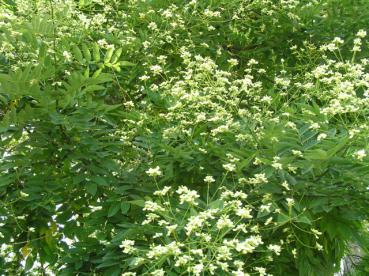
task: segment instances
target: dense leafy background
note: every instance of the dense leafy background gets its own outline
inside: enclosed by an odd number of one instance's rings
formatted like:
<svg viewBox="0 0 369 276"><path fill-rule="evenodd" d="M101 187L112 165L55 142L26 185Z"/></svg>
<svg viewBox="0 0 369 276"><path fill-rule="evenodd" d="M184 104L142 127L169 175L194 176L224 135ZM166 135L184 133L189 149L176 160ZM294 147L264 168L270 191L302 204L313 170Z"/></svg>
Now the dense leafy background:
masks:
<svg viewBox="0 0 369 276"><path fill-rule="evenodd" d="M369 30L369 2L364 0L283 1L279 0L148 1L60 0L5 0L0 3L0 242L0 272L4 275L119 275L129 267L119 245L123 239L151 230L140 227L143 203L157 187L145 172L148 168L159 166L164 173L157 184L173 186L185 185L206 195L205 175L214 176L221 185L231 187L241 179L248 179L263 172L270 182L255 187L246 185L242 189L254 198L256 210L263 200L271 201L285 209L285 197L295 198L296 222L282 216L275 216L276 230L269 233L271 240L285 239L285 226L293 231L299 256L296 260L287 250L270 269L274 275L329 275L338 270L341 258L350 253L351 244L359 244L364 250L368 240L364 221L368 219L369 157L355 158L355 152L362 150L368 152L368 92L367 43L364 37L362 50L353 57L352 46L358 30ZM343 112L322 112L336 98L342 82L355 91L340 102ZM336 36L345 40L339 51L321 53L320 46L331 42ZM312 227L321 230L323 251L316 251L315 240L305 233ZM223 166L234 158L238 158L236 171L225 175ZM311 72L324 65L326 72L319 76ZM288 181L292 191L284 190L280 183ZM273 167L277 156L284 169ZM348 64L339 68L330 59ZM364 258L360 265L362 271L368 271ZM292 150L300 150L303 156L293 154ZM332 82L324 82L323 78L332 78ZM320 133L326 134L324 139L318 139ZM233 66L230 58L238 61Z"/></svg>

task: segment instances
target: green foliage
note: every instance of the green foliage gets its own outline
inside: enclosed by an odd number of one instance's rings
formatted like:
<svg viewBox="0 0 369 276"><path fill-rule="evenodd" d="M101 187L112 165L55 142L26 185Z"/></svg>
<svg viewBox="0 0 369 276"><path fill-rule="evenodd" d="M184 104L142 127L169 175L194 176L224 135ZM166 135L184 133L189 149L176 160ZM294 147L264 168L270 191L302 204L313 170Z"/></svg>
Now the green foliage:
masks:
<svg viewBox="0 0 369 276"><path fill-rule="evenodd" d="M0 5L0 275L117 275L161 275L161 269L168 275L267 275L296 275L307 276L332 275L338 271L342 258L352 255L352 245L360 246L362 255L355 265L354 275L367 275L369 180L369 142L368 137L369 93L368 52L366 33L369 27L369 1L335 0L308 1L286 0L141 1L97 0L5 0ZM170 253L148 258L155 246L167 248L173 241L186 244L185 255L193 259L182 265L175 265L179 257ZM190 221L205 211L216 209L216 215L190 235L185 233ZM257 242L250 251L236 250L243 241ZM165 187L171 187L170 197L155 196ZM132 257L129 245L132 240L141 254ZM145 224L150 212L163 217ZM229 229L216 226L226 218L230 218ZM167 235L168 226L178 226L175 236ZM230 257L219 257L219 249L230 250ZM237 211L247 209L248 215L238 220ZM164 209L150 210L150 202L161 205ZM222 197L227 190L234 198ZM237 239L232 246L226 242Z"/></svg>

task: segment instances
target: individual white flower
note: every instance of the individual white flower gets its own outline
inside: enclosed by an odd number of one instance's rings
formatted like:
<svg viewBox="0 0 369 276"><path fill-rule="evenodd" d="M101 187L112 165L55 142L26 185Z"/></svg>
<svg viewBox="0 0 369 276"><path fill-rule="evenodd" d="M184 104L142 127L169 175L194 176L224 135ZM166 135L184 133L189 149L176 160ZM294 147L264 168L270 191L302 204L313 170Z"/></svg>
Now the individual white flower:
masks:
<svg viewBox="0 0 369 276"><path fill-rule="evenodd" d="M338 48L335 43L329 43L329 44L321 46L321 48L319 49L324 50L328 50L332 52L333 52L338 49Z"/></svg>
<svg viewBox="0 0 369 276"><path fill-rule="evenodd" d="M153 73L154 75L158 75L163 72L163 70L160 65L154 65L150 67L150 69Z"/></svg>
<svg viewBox="0 0 369 276"><path fill-rule="evenodd" d="M107 41L105 39L101 39L97 41L97 44L101 47L107 47L108 45Z"/></svg>
<svg viewBox="0 0 369 276"><path fill-rule="evenodd" d="M139 77L139 80L144 81L148 80L149 78L150 80L150 76L146 75L143 75Z"/></svg>
<svg viewBox="0 0 369 276"><path fill-rule="evenodd" d="M135 241L131 240L124 240L119 247L122 248L123 248L123 253L130 254L135 251L135 248L133 247L135 243Z"/></svg>
<svg viewBox="0 0 369 276"><path fill-rule="evenodd" d="M101 206L89 206L92 212L95 212L103 209L103 207Z"/></svg>
<svg viewBox="0 0 369 276"><path fill-rule="evenodd" d="M215 180L213 176L207 176L204 178L204 182L206 183L210 183L208 184L215 182Z"/></svg>
<svg viewBox="0 0 369 276"><path fill-rule="evenodd" d="M292 207L295 203L294 199L290 198L287 198L286 201L287 201L287 205L288 207Z"/></svg>
<svg viewBox="0 0 369 276"><path fill-rule="evenodd" d="M295 259L296 257L297 259L297 250L295 247L292 251L292 253Z"/></svg>
<svg viewBox="0 0 369 276"><path fill-rule="evenodd" d="M258 174L255 174L253 178L249 178L248 181L249 183L253 184L257 184L268 183L268 180L265 174L266 173L262 173Z"/></svg>
<svg viewBox="0 0 369 276"><path fill-rule="evenodd" d="M292 150L292 152L291 150L292 154L298 157L303 157L303 155L301 151L299 150Z"/></svg>
<svg viewBox="0 0 369 276"><path fill-rule="evenodd" d="M264 96L260 99L260 103L261 102L269 104L272 102L273 98L270 96Z"/></svg>
<svg viewBox="0 0 369 276"><path fill-rule="evenodd" d="M279 156L275 156L273 159L273 161L271 165L273 167L278 170L282 170L283 167L281 163L279 162L281 158Z"/></svg>
<svg viewBox="0 0 369 276"><path fill-rule="evenodd" d="M167 56L163 55L161 55L157 57L158 62L161 64L165 64L166 62Z"/></svg>
<svg viewBox="0 0 369 276"><path fill-rule="evenodd" d="M268 246L268 249L272 251L277 255L280 255L281 250L281 246L279 245L272 245L272 244Z"/></svg>
<svg viewBox="0 0 369 276"><path fill-rule="evenodd" d="M318 251L322 251L323 250L323 246L318 243L316 243L315 247L316 247Z"/></svg>
<svg viewBox="0 0 369 276"><path fill-rule="evenodd" d="M319 134L317 137L317 141L320 141L326 138L327 138L327 134L323 133Z"/></svg>
<svg viewBox="0 0 369 276"><path fill-rule="evenodd" d="M217 261L216 263L223 271L227 272L229 269L229 264L226 262Z"/></svg>
<svg viewBox="0 0 369 276"><path fill-rule="evenodd" d="M215 271L216 271L218 267L214 264L210 263L212 264L208 264L207 266L208 272L209 270L210 275L215 275Z"/></svg>
<svg viewBox="0 0 369 276"><path fill-rule="evenodd" d="M279 214L281 213L281 209L280 208L276 208L274 211L274 213Z"/></svg>
<svg viewBox="0 0 369 276"><path fill-rule="evenodd" d="M134 276L138 275L134 272L126 272L121 275L122 276Z"/></svg>
<svg viewBox="0 0 369 276"><path fill-rule="evenodd" d="M199 276L203 270L204 268L204 267L203 263L198 263L200 264L197 264L192 268L189 270L193 272L195 276Z"/></svg>
<svg viewBox="0 0 369 276"><path fill-rule="evenodd" d="M268 218L265 222L264 225L268 225L272 222L273 218L274 217L272 217Z"/></svg>
<svg viewBox="0 0 369 276"><path fill-rule="evenodd" d="M207 17L220 17L221 15L219 11L212 11L208 9L205 9L204 11L204 15Z"/></svg>
<svg viewBox="0 0 369 276"><path fill-rule="evenodd" d="M160 244L161 245L152 245L150 249L146 254L146 256L150 259L157 259L163 256L168 254L172 255L177 256L182 253L180 247L184 245L182 244L180 244L174 241L164 246Z"/></svg>
<svg viewBox="0 0 369 276"><path fill-rule="evenodd" d="M290 189L289 185L287 181L285 181L280 185L283 187L287 190L291 190Z"/></svg>
<svg viewBox="0 0 369 276"><path fill-rule="evenodd" d="M156 23L155 22L151 22L148 24L148 28L151 30L156 31L158 28Z"/></svg>
<svg viewBox="0 0 369 276"><path fill-rule="evenodd" d="M309 128L310 129L316 130L320 128L320 127L319 123L315 122L311 124Z"/></svg>
<svg viewBox="0 0 369 276"><path fill-rule="evenodd" d="M220 230L224 228L232 228L234 227L234 223L229 219L229 216L225 215L224 215L220 218L219 219L216 224L217 228Z"/></svg>
<svg viewBox="0 0 369 276"><path fill-rule="evenodd" d="M65 61L70 61L72 57L71 53L67 51L63 51L63 57L67 60Z"/></svg>
<svg viewBox="0 0 369 276"><path fill-rule="evenodd" d="M319 231L313 228L311 230L313 234L317 237L323 234L322 233L322 232Z"/></svg>
<svg viewBox="0 0 369 276"><path fill-rule="evenodd" d="M197 256L202 257L204 256L204 253L202 249L191 249L190 252L195 255L199 255Z"/></svg>
<svg viewBox="0 0 369 276"><path fill-rule="evenodd" d="M366 151L364 149L360 149L362 150L359 150L353 154L353 157L361 161L363 160L363 157L364 159L367 155Z"/></svg>
<svg viewBox="0 0 369 276"><path fill-rule="evenodd" d="M257 65L259 62L254 59L250 59L248 63L248 66Z"/></svg>
<svg viewBox="0 0 369 276"><path fill-rule="evenodd" d="M245 264L243 261L237 260L235 261L234 262L235 267L236 266L238 270L242 270L242 268Z"/></svg>
<svg viewBox="0 0 369 276"><path fill-rule="evenodd" d="M197 192L193 190L189 190L188 188L184 186L180 186L177 191L177 192L180 196L179 195L180 200L180 204L182 204L186 202L190 204L197 205L196 199L200 197L198 193Z"/></svg>
<svg viewBox="0 0 369 276"><path fill-rule="evenodd" d="M158 219L159 217L160 219L160 216L156 214L152 213L148 213L146 216L146 218L142 223L142 225L150 224L152 222Z"/></svg>
<svg viewBox="0 0 369 276"><path fill-rule="evenodd" d="M160 196L164 196L168 193L171 188L170 186L165 186L162 190L156 191L155 190L154 195Z"/></svg>
<svg viewBox="0 0 369 276"><path fill-rule="evenodd" d="M193 257L187 255L183 255L179 257L178 258L175 263L176 268L177 267L186 265L187 263L193 260Z"/></svg>
<svg viewBox="0 0 369 276"><path fill-rule="evenodd" d="M245 192L239 191L235 191L237 192L233 193L232 197L236 198L245 199L247 198L247 194L243 193Z"/></svg>
<svg viewBox="0 0 369 276"><path fill-rule="evenodd" d="M249 274L244 272L243 271L239 269L240 270L234 271L232 271L232 275L237 276L249 276Z"/></svg>
<svg viewBox="0 0 369 276"><path fill-rule="evenodd" d="M151 43L148 41L144 41L142 44L144 48L144 49L148 49L150 47Z"/></svg>
<svg viewBox="0 0 369 276"><path fill-rule="evenodd" d="M257 267L253 268L259 273L259 276L263 276L268 275L266 273L266 269L262 267Z"/></svg>
<svg viewBox="0 0 369 276"><path fill-rule="evenodd" d="M174 241L172 242L167 245L166 246L168 250L168 253L175 256L179 256L182 252L180 248L184 246L184 244L176 242L177 241Z"/></svg>
<svg viewBox="0 0 369 276"><path fill-rule="evenodd" d="M269 203L268 204L264 204L260 206L260 212L268 212L269 214L271 206L273 204Z"/></svg>
<svg viewBox="0 0 369 276"><path fill-rule="evenodd" d="M229 246L224 245L217 248L217 252L216 259L219 261L225 261L232 260L232 258L231 247Z"/></svg>
<svg viewBox="0 0 369 276"><path fill-rule="evenodd" d="M367 33L366 31L361 29L361 30L358 31L356 35L357 37L364 38L366 37Z"/></svg>
<svg viewBox="0 0 369 276"><path fill-rule="evenodd" d="M350 130L349 131L349 137L350 139L354 137L357 133L360 133L360 130L356 129L352 129Z"/></svg>
<svg viewBox="0 0 369 276"><path fill-rule="evenodd" d="M234 59L232 58L227 60L231 67L232 65L232 67L238 65L238 63L239 63L237 59Z"/></svg>
<svg viewBox="0 0 369 276"><path fill-rule="evenodd" d="M253 162L253 163L255 166L259 165L263 163L262 160L257 157L256 156Z"/></svg>
<svg viewBox="0 0 369 276"><path fill-rule="evenodd" d="M124 103L124 106L128 108L133 108L134 106L134 105L133 101L128 101Z"/></svg>
<svg viewBox="0 0 369 276"><path fill-rule="evenodd" d="M235 247L235 248L238 252L242 252L244 254L252 253L255 249L257 247L262 244L263 244L263 242L260 236L256 235L258 236L251 236L244 241L242 242L238 242Z"/></svg>
<svg viewBox="0 0 369 276"><path fill-rule="evenodd" d="M172 225L166 226L167 232L167 236L169 236L177 229L178 225L176 224Z"/></svg>
<svg viewBox="0 0 369 276"><path fill-rule="evenodd" d="M360 44L362 43L358 44L357 41L352 49L353 52L360 52L361 50Z"/></svg>
<svg viewBox="0 0 369 276"><path fill-rule="evenodd" d="M251 219L252 217L251 213L251 209L245 208L238 208L236 211L236 215L242 218L247 219Z"/></svg>
<svg viewBox="0 0 369 276"><path fill-rule="evenodd" d="M162 269L159 269L152 271L151 274L153 276L163 276L165 275L165 271Z"/></svg>
<svg viewBox="0 0 369 276"><path fill-rule="evenodd" d="M146 172L148 175L154 177L163 175L162 174L162 173L159 166L158 166L154 168L149 168Z"/></svg>
<svg viewBox="0 0 369 276"><path fill-rule="evenodd" d="M214 26L210 25L209 27L208 25L208 31L212 31L216 29Z"/></svg>
<svg viewBox="0 0 369 276"><path fill-rule="evenodd" d="M145 211L155 212L160 211L164 211L165 209L163 207L156 203L152 201L147 201L146 200L145 205L143 209Z"/></svg>
<svg viewBox="0 0 369 276"><path fill-rule="evenodd" d="M188 235L189 235L195 230L202 227L204 223L204 219L199 216L193 216L188 219L188 222L185 227L186 233Z"/></svg>
<svg viewBox="0 0 369 276"><path fill-rule="evenodd" d="M29 196L30 195L22 191L20 192L20 196L24 198Z"/></svg>
<svg viewBox="0 0 369 276"><path fill-rule="evenodd" d="M275 82L277 86L281 86L282 89L287 89L291 82L292 81L286 78L279 77L275 77Z"/></svg>
<svg viewBox="0 0 369 276"><path fill-rule="evenodd" d="M259 233L259 225L255 225L251 227L251 232L255 233Z"/></svg>
<svg viewBox="0 0 369 276"><path fill-rule="evenodd" d="M335 37L333 41L334 43L339 44L343 44L344 42L344 40L343 39L339 37Z"/></svg>
<svg viewBox="0 0 369 276"><path fill-rule="evenodd" d="M159 238L163 236L163 233L156 233L153 235L153 239L155 239Z"/></svg>
<svg viewBox="0 0 369 276"><path fill-rule="evenodd" d="M227 164L223 164L223 167L225 170L230 172L235 171L236 167L234 164L229 163Z"/></svg>
<svg viewBox="0 0 369 276"><path fill-rule="evenodd" d="M289 171L295 174L296 173L298 168L294 166L288 165L287 167Z"/></svg>

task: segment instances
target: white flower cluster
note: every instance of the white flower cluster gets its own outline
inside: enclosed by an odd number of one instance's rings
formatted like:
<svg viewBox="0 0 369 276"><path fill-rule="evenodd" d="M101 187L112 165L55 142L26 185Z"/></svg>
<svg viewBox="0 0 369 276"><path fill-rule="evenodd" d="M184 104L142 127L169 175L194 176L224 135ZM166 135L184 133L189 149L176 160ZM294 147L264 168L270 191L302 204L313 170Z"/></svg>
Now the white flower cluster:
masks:
<svg viewBox="0 0 369 276"><path fill-rule="evenodd" d="M158 166L154 168L150 168L145 172L150 176L155 177L163 175L162 174L162 173L159 166Z"/></svg>
<svg viewBox="0 0 369 276"><path fill-rule="evenodd" d="M180 200L180 204L187 203L191 204L192 205L197 205L196 199L200 197L198 193L197 192L193 190L189 190L186 186L180 186L177 191L177 192L179 195Z"/></svg>
<svg viewBox="0 0 369 276"><path fill-rule="evenodd" d="M292 84L302 89L305 97L309 99L315 99L324 103L321 108L321 113L331 117L340 114L365 114L369 108L369 85L368 60L364 58L355 62L355 53L361 51L362 40L366 35L366 31L360 30L357 35L354 41L353 55L352 60L345 60L341 58L337 58L331 59L324 55L325 63L319 65L310 72L305 73L304 82L299 82ZM334 46L325 46L321 47L322 52L330 51L339 53L341 43L336 43L340 40L336 38L332 43ZM319 136L320 140L326 137L324 133ZM363 90L364 93L358 92Z"/></svg>
<svg viewBox="0 0 369 276"><path fill-rule="evenodd" d="M151 218L151 225L156 225L163 230L152 236L155 241L148 248L134 248L134 240L124 240L121 245L123 252L140 260L137 265L144 263L153 268L149 272L153 275L160 275L167 270L154 265L167 258L178 269L184 273L191 273L191 275L216 275L220 273L226 273L230 275L250 275L255 271L265 271L269 268L260 266L250 267L244 263L245 258L256 261L263 256L268 256L267 260L272 261L273 257L281 254L283 242L279 244L275 243L266 245L260 232L260 228L254 217L252 207L246 203L247 195L241 191L224 190L215 202L222 202L213 208L211 202L207 205L194 204L199 197L196 191L191 190L184 186L180 186L175 192L167 187L155 192L157 202L147 201L144 208L147 218ZM173 209L174 201L178 201L180 205L186 202L190 204L184 209L180 207ZM164 199L163 195L169 196ZM166 238L162 238L164 233Z"/></svg>

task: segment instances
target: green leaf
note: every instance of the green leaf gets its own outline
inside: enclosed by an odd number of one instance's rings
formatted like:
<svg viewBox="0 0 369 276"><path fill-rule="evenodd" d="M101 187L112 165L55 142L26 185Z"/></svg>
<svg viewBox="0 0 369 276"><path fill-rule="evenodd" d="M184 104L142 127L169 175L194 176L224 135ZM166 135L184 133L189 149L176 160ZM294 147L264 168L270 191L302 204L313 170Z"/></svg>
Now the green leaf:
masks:
<svg viewBox="0 0 369 276"><path fill-rule="evenodd" d="M109 63L112 57L114 50L114 48L109 48L106 53L104 58L104 62L105 64Z"/></svg>
<svg viewBox="0 0 369 276"><path fill-rule="evenodd" d="M124 49L120 48L116 50L110 62L113 64L115 64L118 60L122 53L122 50Z"/></svg>
<svg viewBox="0 0 369 276"><path fill-rule="evenodd" d="M91 86L87 86L84 90L86 92L92 92L105 89L105 86L99 85L89 85Z"/></svg>
<svg viewBox="0 0 369 276"><path fill-rule="evenodd" d="M311 160L325 160L329 157L328 156L327 152L321 149L316 149L314 150L310 150L305 152L304 155L305 158Z"/></svg>
<svg viewBox="0 0 369 276"><path fill-rule="evenodd" d="M7 175L9 176L0 176L0 187L9 185L9 184L13 182L13 176L11 175Z"/></svg>
<svg viewBox="0 0 369 276"><path fill-rule="evenodd" d="M282 213L281 213L279 214L278 214L277 218L277 222L282 225L283 224L288 223L286 222L290 221L290 217Z"/></svg>
<svg viewBox="0 0 369 276"><path fill-rule="evenodd" d="M111 67L118 72L122 71L121 70L119 63L115 64Z"/></svg>
<svg viewBox="0 0 369 276"><path fill-rule="evenodd" d="M101 75L102 69L103 68L101 68L97 70L93 73L92 78L96 78L99 77L100 73Z"/></svg>
<svg viewBox="0 0 369 276"><path fill-rule="evenodd" d="M27 271L31 269L33 267L34 263L34 259L32 255L29 255L26 260L25 267L24 266L25 271Z"/></svg>
<svg viewBox="0 0 369 276"><path fill-rule="evenodd" d="M113 267L108 269L109 270L104 271L103 275L106 276L117 276L121 274L121 270L119 266L117 265Z"/></svg>
<svg viewBox="0 0 369 276"><path fill-rule="evenodd" d="M94 176L92 180L96 183L101 186L108 186L108 184L105 178L104 178L100 176Z"/></svg>
<svg viewBox="0 0 369 276"><path fill-rule="evenodd" d="M110 207L108 211L108 217L111 217L115 215L120 209L121 208L121 204L118 202L114 203L110 206Z"/></svg>
<svg viewBox="0 0 369 276"><path fill-rule="evenodd" d="M128 212L130 208L130 204L127 202L122 202L121 205L121 210L122 214L127 214L127 212Z"/></svg>
<svg viewBox="0 0 369 276"><path fill-rule="evenodd" d="M86 184L86 187L87 193L88 191L91 195L95 196L95 195L97 191L97 184L93 182L90 182Z"/></svg>
<svg viewBox="0 0 369 276"><path fill-rule="evenodd" d="M301 215L296 218L294 220L297 222L303 223L311 225L312 224L309 218L304 215Z"/></svg>
<svg viewBox="0 0 369 276"><path fill-rule="evenodd" d="M223 200L214 200L216 201L211 201L213 202L209 203L209 208L214 209L220 208L219 209L223 208L224 204Z"/></svg>
<svg viewBox="0 0 369 276"><path fill-rule="evenodd" d="M82 49L84 56L85 60L86 58L87 63L90 63L91 59L91 54L89 49L86 44L82 44Z"/></svg>
<svg viewBox="0 0 369 276"><path fill-rule="evenodd" d="M122 66L134 66L137 65L128 61L120 61L119 65L120 64Z"/></svg>
<svg viewBox="0 0 369 276"><path fill-rule="evenodd" d="M90 72L90 71L89 67L87 67L83 74L83 75L85 78L89 78Z"/></svg>
<svg viewBox="0 0 369 276"><path fill-rule="evenodd" d="M83 56L81 51L78 46L74 45L72 48L73 53L75 58L79 63L83 63Z"/></svg>
<svg viewBox="0 0 369 276"><path fill-rule="evenodd" d="M144 207L145 205L145 200L131 200L133 201L129 201L127 202L133 205L139 206L140 207Z"/></svg>
<svg viewBox="0 0 369 276"><path fill-rule="evenodd" d="M95 84L99 84L111 81L113 76L111 75L113 74L103 73L102 73L97 76L89 79L89 80L86 81L86 84L90 85Z"/></svg>
<svg viewBox="0 0 369 276"><path fill-rule="evenodd" d="M96 61L96 63L100 61L100 51L99 47L97 43L94 43L93 46L93 58L95 63Z"/></svg>

